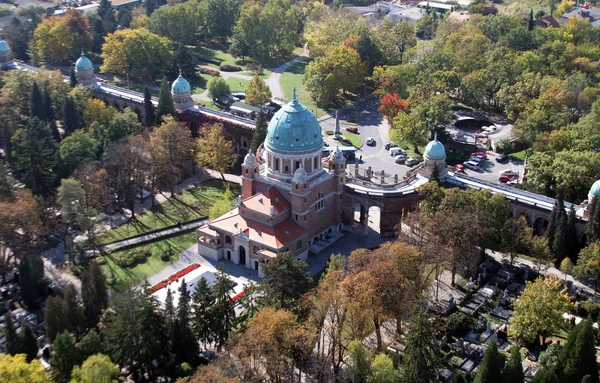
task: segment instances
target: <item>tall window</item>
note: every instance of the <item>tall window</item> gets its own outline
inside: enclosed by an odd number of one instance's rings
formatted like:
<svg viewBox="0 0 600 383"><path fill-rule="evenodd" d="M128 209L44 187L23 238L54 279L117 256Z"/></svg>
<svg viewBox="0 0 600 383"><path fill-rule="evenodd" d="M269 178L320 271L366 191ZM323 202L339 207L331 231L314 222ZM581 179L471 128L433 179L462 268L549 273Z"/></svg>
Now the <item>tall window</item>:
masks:
<svg viewBox="0 0 600 383"><path fill-rule="evenodd" d="M279 171L279 158L275 158L275 166L274 164L275 171Z"/></svg>
<svg viewBox="0 0 600 383"><path fill-rule="evenodd" d="M318 156L316 157L314 157L314 161L312 162L314 162L313 169L317 169L318 165Z"/></svg>
<svg viewBox="0 0 600 383"><path fill-rule="evenodd" d="M324 198L323 194L319 192L318 195L315 205L315 211L318 211L324 208Z"/></svg>
<svg viewBox="0 0 600 383"><path fill-rule="evenodd" d="M230 236L226 236L225 240L226 244L227 244L231 245L232 243L231 237Z"/></svg>
<svg viewBox="0 0 600 383"><path fill-rule="evenodd" d="M297 249L295 250L299 251L302 247L302 242L300 239L297 243L297 247L296 245Z"/></svg>

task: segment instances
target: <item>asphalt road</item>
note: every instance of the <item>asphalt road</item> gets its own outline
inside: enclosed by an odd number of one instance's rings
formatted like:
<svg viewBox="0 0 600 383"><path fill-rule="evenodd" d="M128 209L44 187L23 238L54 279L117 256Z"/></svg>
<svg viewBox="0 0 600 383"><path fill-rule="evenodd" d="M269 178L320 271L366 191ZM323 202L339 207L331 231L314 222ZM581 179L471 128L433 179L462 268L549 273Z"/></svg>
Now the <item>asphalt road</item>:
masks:
<svg viewBox="0 0 600 383"><path fill-rule="evenodd" d="M411 167L401 164L396 164L393 159L385 148L385 144L389 141L389 127L382 115L378 112L379 102L376 98L371 98L364 104L345 109L339 113L340 125L342 132L347 126L355 126L342 122L353 116L359 115L358 134L363 140L363 145L357 152L355 160L349 162L350 166L358 162L361 168L371 167L376 172L384 170L386 174L397 174L401 179ZM466 169L465 173L469 176L489 182L498 183L498 178L503 170L509 169L517 173L522 177L524 168L523 162L508 160L498 164L495 160L497 153L489 152L488 157L481 170L477 171ZM335 117L320 120L322 131L335 130ZM374 137L375 145L368 147L365 143L368 137ZM325 140L332 146L338 143L330 137L325 136Z"/></svg>

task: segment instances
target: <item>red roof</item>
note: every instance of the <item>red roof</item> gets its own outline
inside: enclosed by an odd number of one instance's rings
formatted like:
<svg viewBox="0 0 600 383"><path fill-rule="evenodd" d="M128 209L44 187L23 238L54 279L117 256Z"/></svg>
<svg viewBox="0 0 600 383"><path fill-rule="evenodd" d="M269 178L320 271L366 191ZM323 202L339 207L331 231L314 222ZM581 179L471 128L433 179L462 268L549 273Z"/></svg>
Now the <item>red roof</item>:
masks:
<svg viewBox="0 0 600 383"><path fill-rule="evenodd" d="M267 190L256 194L242 201L243 206L249 209L269 216L271 212L270 210L272 206L274 209L274 214L276 215L290 208L290 204L287 200L275 187L272 187Z"/></svg>
<svg viewBox="0 0 600 383"><path fill-rule="evenodd" d="M242 233L254 242L259 243L274 249L279 249L291 243L296 240L308 231L301 227L289 218L273 226L272 226L235 214L236 215L222 217L210 223L210 227L219 230L235 235L235 234Z"/></svg>

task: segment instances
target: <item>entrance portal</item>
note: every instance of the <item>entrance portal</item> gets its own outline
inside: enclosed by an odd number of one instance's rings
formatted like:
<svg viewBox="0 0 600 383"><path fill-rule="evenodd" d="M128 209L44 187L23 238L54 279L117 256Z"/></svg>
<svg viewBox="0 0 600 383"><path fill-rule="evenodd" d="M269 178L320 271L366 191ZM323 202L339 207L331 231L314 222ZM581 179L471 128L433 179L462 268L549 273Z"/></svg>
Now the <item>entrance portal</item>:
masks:
<svg viewBox="0 0 600 383"><path fill-rule="evenodd" d="M239 256L239 263L245 265L246 263L246 259L245 248L242 246L240 246L238 250Z"/></svg>

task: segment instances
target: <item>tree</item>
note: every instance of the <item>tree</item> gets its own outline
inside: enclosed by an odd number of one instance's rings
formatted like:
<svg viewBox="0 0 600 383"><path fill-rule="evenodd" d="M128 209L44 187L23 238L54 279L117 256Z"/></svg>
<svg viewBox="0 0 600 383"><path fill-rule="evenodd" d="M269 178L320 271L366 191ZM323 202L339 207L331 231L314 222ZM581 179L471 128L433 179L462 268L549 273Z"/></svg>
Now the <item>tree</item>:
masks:
<svg viewBox="0 0 600 383"><path fill-rule="evenodd" d="M65 132L65 136L67 136L74 132L81 127L80 117L73 100L69 95L65 100L63 111L63 127Z"/></svg>
<svg viewBox="0 0 600 383"><path fill-rule="evenodd" d="M67 330L72 333L78 338L83 333L84 325L84 321L83 312L79 295L77 289L73 284L69 284L66 289L63 300L64 320Z"/></svg>
<svg viewBox="0 0 600 383"><path fill-rule="evenodd" d="M38 353L39 347L37 337L34 333L29 324L24 324L22 327L22 332L20 335L21 351L26 355L26 359L28 363L36 359Z"/></svg>
<svg viewBox="0 0 600 383"><path fill-rule="evenodd" d="M340 92L356 92L363 84L366 68L359 55L355 50L344 46L339 46L331 51L328 55L322 58L318 58L308 64L305 73L304 84L314 100L318 100L325 103L333 102Z"/></svg>
<svg viewBox="0 0 600 383"><path fill-rule="evenodd" d="M37 301L43 293L45 286L44 279L43 281L44 273L43 262L40 256L31 255L27 255L22 258L19 267L19 283L22 300L30 307L36 307Z"/></svg>
<svg viewBox="0 0 600 383"><path fill-rule="evenodd" d="M11 140L15 161L14 166L18 176L33 193L37 195L47 195L50 191L55 178L53 170L57 162L57 146L56 142L52 137L50 129L37 118L32 118L28 122L26 126L16 131Z"/></svg>
<svg viewBox="0 0 600 383"><path fill-rule="evenodd" d="M521 216L517 219L512 217L507 220L503 228L501 245L504 251L508 252L510 259L510 264L512 267L515 258L518 253L527 253L531 245L531 229L525 217Z"/></svg>
<svg viewBox="0 0 600 383"><path fill-rule="evenodd" d="M70 223L78 222L84 213L84 207L86 203L86 197L85 192L78 181L73 179L61 179L61 185L58 189L58 195L57 202L61 207L61 212L66 221Z"/></svg>
<svg viewBox="0 0 600 383"><path fill-rule="evenodd" d="M306 262L298 259L290 252L284 252L277 255L277 257L263 266L263 278L262 287L268 300L274 303L277 308L289 309L294 306L294 303L307 288L311 279L306 269L308 265Z"/></svg>
<svg viewBox="0 0 600 383"><path fill-rule="evenodd" d="M427 133L426 128L418 116L414 113L399 112L396 117L393 124L390 124L395 128L390 131L391 135L391 138L397 142L405 142L410 145L412 145L416 152L418 151L418 147L427 143Z"/></svg>
<svg viewBox="0 0 600 383"><path fill-rule="evenodd" d="M366 383L372 374L371 365L371 359L372 357L370 349L364 347L359 340L354 340L349 344L348 351L348 361L346 371L347 374L353 383Z"/></svg>
<svg viewBox="0 0 600 383"><path fill-rule="evenodd" d="M212 323L213 319L211 316L215 302L215 297L205 277L201 277L197 283L196 288L192 296L192 300L191 327L197 340L205 344L212 342L213 336Z"/></svg>
<svg viewBox="0 0 600 383"><path fill-rule="evenodd" d="M36 117L42 121L46 121L46 109L44 104L44 100L41 92L36 82L33 83L30 104L30 117L32 118Z"/></svg>
<svg viewBox="0 0 600 383"><path fill-rule="evenodd" d="M111 360L108 356L101 354L96 354L86 359L81 366L75 366L71 374L71 378L70 383L115 383L120 372L119 368Z"/></svg>
<svg viewBox="0 0 600 383"><path fill-rule="evenodd" d="M234 152L232 142L226 139L224 133L222 124L216 123L214 124L204 124L201 135L198 141L197 159L200 164L221 173L223 180L225 180L223 173L232 166L237 156Z"/></svg>
<svg viewBox="0 0 600 383"><path fill-rule="evenodd" d="M92 32L93 39L92 37L92 51L100 53L102 52L102 47L105 41L106 31L103 22L101 18L94 18L92 22L92 28L91 26Z"/></svg>
<svg viewBox="0 0 600 383"><path fill-rule="evenodd" d="M111 121L119 112L113 107L107 107L105 103L101 100L93 98L87 99L87 101L83 109L82 116L83 114L83 125L89 128L94 122L105 127L109 125Z"/></svg>
<svg viewBox="0 0 600 383"><path fill-rule="evenodd" d="M117 20L116 22L115 12L109 0L102 0L99 2L99 6L97 10L97 13L101 20L103 24L103 28L106 33L112 33L116 28Z"/></svg>
<svg viewBox="0 0 600 383"><path fill-rule="evenodd" d="M122 28L130 28L131 23L133 18L131 10L127 8L120 8L117 13L117 20L119 24Z"/></svg>
<svg viewBox="0 0 600 383"><path fill-rule="evenodd" d="M369 383L394 383L400 381L400 373L395 369L393 360L385 353L380 353L376 355L371 364L372 374L367 381Z"/></svg>
<svg viewBox="0 0 600 383"><path fill-rule="evenodd" d="M97 142L91 137L89 133L82 130L77 130L60 142L59 151L66 174L70 174L79 166L89 162L95 160L97 156L96 152Z"/></svg>
<svg viewBox="0 0 600 383"><path fill-rule="evenodd" d="M596 361L595 338L595 332L589 320L584 320L571 330L567 342L559 357L559 375L560 381L571 382L578 382L582 381L586 375L590 375L590 382L596 383L600 380L598 376L598 369Z"/></svg>
<svg viewBox="0 0 600 383"><path fill-rule="evenodd" d="M263 79L256 74L249 83L245 91L246 97L245 102L254 105L263 105L267 103L271 100L272 95L270 89Z"/></svg>
<svg viewBox="0 0 600 383"><path fill-rule="evenodd" d="M486 349L483 360L477 373L475 378L474 383L502 383L502 375L505 359L503 355L499 353L496 340L494 339ZM514 347L518 350L518 348Z"/></svg>
<svg viewBox="0 0 600 383"><path fill-rule="evenodd" d="M154 126L155 120L155 113L154 106L151 99L151 95L149 90L147 86L144 89L144 126L149 127Z"/></svg>
<svg viewBox="0 0 600 383"><path fill-rule="evenodd" d="M5 315L5 326L4 330L5 336L5 343L4 350L5 348L5 353L11 355L15 355L20 353L20 342L19 337L16 332L12 319L12 315L9 310Z"/></svg>
<svg viewBox="0 0 600 383"><path fill-rule="evenodd" d="M575 276L577 277L594 283L594 288L596 292L597 283L600 279L600 242L595 241L591 243L580 251L576 266L572 270Z"/></svg>
<svg viewBox="0 0 600 383"><path fill-rule="evenodd" d="M104 62L100 69L104 72L127 73L132 77L148 79L154 79L159 76L164 74L169 68L172 56L172 45L168 38L159 36L143 28L136 29L120 29L111 34L107 35L106 40L102 48Z"/></svg>
<svg viewBox="0 0 600 383"><path fill-rule="evenodd" d="M186 46L182 44L178 44L173 55L171 67L169 73L169 78L176 79L180 73L188 80L192 81L197 79L197 70L198 60L194 52Z"/></svg>
<svg viewBox="0 0 600 383"><path fill-rule="evenodd" d="M600 205L597 198L594 198L592 201L590 211L590 217L586 225L585 230L588 242L592 242L600 240Z"/></svg>
<svg viewBox="0 0 600 383"><path fill-rule="evenodd" d="M66 323L63 321L64 317L64 306L62 297L58 296L49 296L46 301L44 313L44 321L46 324L46 336L50 342L53 342L57 335L62 332L66 330Z"/></svg>
<svg viewBox="0 0 600 383"><path fill-rule="evenodd" d="M229 185L227 183L225 192L222 197L211 206L209 210L209 219L215 219L224 215L232 210L233 206L232 202L233 198L233 194Z"/></svg>
<svg viewBox="0 0 600 383"><path fill-rule="evenodd" d="M95 262L90 262L86 270L81 277L81 295L83 306L83 312L87 328L94 328L97 324L103 312L108 306L108 289L105 275L99 265Z"/></svg>
<svg viewBox="0 0 600 383"><path fill-rule="evenodd" d="M530 255L535 261L535 266L538 272L540 272L548 267L548 263L552 260L552 256L549 249L548 244L548 240L544 237L534 236L531 241Z"/></svg>
<svg viewBox="0 0 600 383"><path fill-rule="evenodd" d="M4 160L0 160L0 200L10 198L14 196L14 186L16 183L11 174L8 166Z"/></svg>
<svg viewBox="0 0 600 383"><path fill-rule="evenodd" d="M563 214L560 219L557 228L556 233L554 237L554 242L552 248L554 256L557 262L569 256L570 251L569 247L570 243L569 234L569 219L567 214Z"/></svg>
<svg viewBox="0 0 600 383"><path fill-rule="evenodd" d="M59 63L69 59L73 59L79 56L82 48L86 49L89 45L88 22L81 12L72 8L67 10L65 16L52 16L45 19L36 27L33 36L34 45L38 53L49 62Z"/></svg>
<svg viewBox="0 0 600 383"><path fill-rule="evenodd" d="M151 32L161 36L165 36L175 43L181 46L186 45L195 45L199 42L196 33L202 18L200 2L182 2L165 7L161 7L151 14L147 22L147 27Z"/></svg>
<svg viewBox="0 0 600 383"><path fill-rule="evenodd" d="M207 0L200 3L198 12L201 16L197 34L207 39L216 38L224 40L232 36L235 24L240 12L240 2L236 0Z"/></svg>
<svg viewBox="0 0 600 383"><path fill-rule="evenodd" d="M164 116L170 115L174 118L176 118L176 111L173 103L170 86L169 85L166 76L163 77L160 88L158 104L156 112L156 118L155 122L161 122Z"/></svg>
<svg viewBox="0 0 600 383"><path fill-rule="evenodd" d="M81 358L79 359L84 360L91 356L103 352L102 340L100 336L93 327L77 344L77 348L79 352Z"/></svg>
<svg viewBox="0 0 600 383"><path fill-rule="evenodd" d="M372 73L374 67L382 64L383 56L382 58L382 53L379 48L374 42L372 38L366 33L361 33L359 38L356 43L355 50L359 53L360 57L363 61L367 63L368 73Z"/></svg>
<svg viewBox="0 0 600 383"><path fill-rule="evenodd" d="M403 358L405 362L405 367L404 374L409 382L422 383L431 383L437 381L438 367L438 344L431 328L430 322L421 308L417 308L411 319L409 326L410 330L407 335L406 340L406 350Z"/></svg>
<svg viewBox="0 0 600 383"><path fill-rule="evenodd" d="M147 17L148 16L151 16L155 10L159 7L159 4L158 0L144 0L143 3L143 7L145 8Z"/></svg>
<svg viewBox="0 0 600 383"><path fill-rule="evenodd" d="M229 86L223 78L219 76L213 76L208 80L207 84L207 88L209 92L210 97L215 98L222 96L225 96L231 93Z"/></svg>
<svg viewBox="0 0 600 383"><path fill-rule="evenodd" d="M544 278L540 277L533 282L526 282L526 287L515 304L513 314L509 321L509 336L516 338L520 343L531 344L542 339L558 330L562 324L562 314L568 309L570 305L568 296L562 290L562 283L557 279L552 277Z"/></svg>
<svg viewBox="0 0 600 383"><path fill-rule="evenodd" d="M197 357L198 351L198 344L190 328L189 322L190 312L190 296L185 279L182 279L181 285L179 291L179 297L176 317L173 328L173 352L176 358L176 361L180 363L185 362L191 362Z"/></svg>
<svg viewBox="0 0 600 383"><path fill-rule="evenodd" d="M534 24L533 9L530 9L530 12L528 22L528 30L531 31L534 29Z"/></svg>
<svg viewBox="0 0 600 383"><path fill-rule="evenodd" d="M260 145L263 144L267 134L268 121L265 113L261 111L257 117L255 130L253 134L252 141L250 147L250 153L256 153Z"/></svg>
<svg viewBox="0 0 600 383"><path fill-rule="evenodd" d="M19 383L23 382L32 383L46 383L51 381L51 378L44 368L38 360L33 360L32 362L28 363L24 354L18 354L13 356L4 354L0 354L0 375L5 383Z"/></svg>
<svg viewBox="0 0 600 383"><path fill-rule="evenodd" d="M213 324L214 340L219 350L223 346L228 337L230 332L232 329L235 318L234 303L230 298L233 291L234 284L228 276L222 263L219 266L216 276L216 281L213 287L213 293L215 297L215 304L213 308L212 318L214 319Z"/></svg>
<svg viewBox="0 0 600 383"><path fill-rule="evenodd" d="M573 273L574 269L574 266L570 258L566 257L568 258L564 258L560 264L560 270L564 275L565 281L567 281L567 276L572 273Z"/></svg>
<svg viewBox="0 0 600 383"><path fill-rule="evenodd" d="M409 102L401 99L397 93L388 93L382 97L378 111L385 116L389 124L393 129L394 120L399 113L408 110L409 106Z"/></svg>
<svg viewBox="0 0 600 383"><path fill-rule="evenodd" d="M68 332L64 331L57 336L52 345L52 349L51 364L54 370L55 379L59 382L67 382L71 376L71 372L75 366L81 363L80 356L77 349L75 339Z"/></svg>

